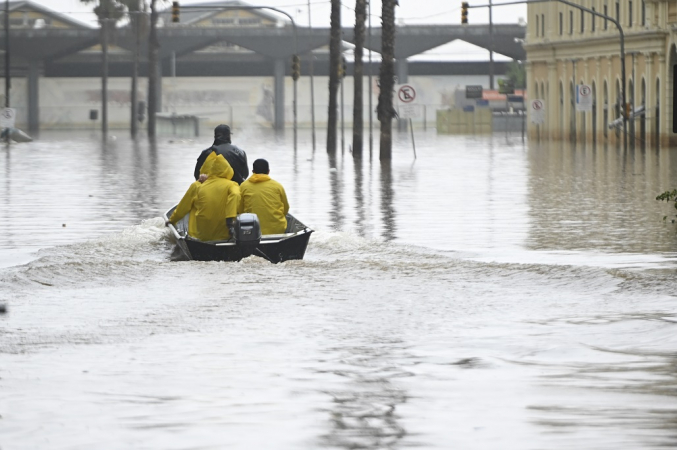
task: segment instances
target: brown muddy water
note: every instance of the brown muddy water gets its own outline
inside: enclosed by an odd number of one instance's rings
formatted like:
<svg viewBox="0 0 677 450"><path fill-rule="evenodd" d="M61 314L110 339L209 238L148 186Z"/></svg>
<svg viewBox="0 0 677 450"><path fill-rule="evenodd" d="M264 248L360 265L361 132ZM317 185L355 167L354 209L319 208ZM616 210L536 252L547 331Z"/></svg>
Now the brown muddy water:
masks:
<svg viewBox="0 0 677 450"><path fill-rule="evenodd" d="M305 260L274 265L253 256L239 263L171 262L172 245L160 215L178 201L192 180L194 160L210 141L161 138L155 147L120 136L104 145L91 133L43 133L37 141L0 150L0 210L4 218L0 255L0 300L10 311L0 318L0 449L449 449L655 449L677 446L677 227L661 219L674 211L653 199L659 192L677 187L677 151L523 144L519 137L454 137L418 132L416 161L406 134L398 137L390 167L368 159L356 164L348 150L331 161L319 145L313 155L309 133L302 131L294 153L291 131L285 137L258 130L235 130L234 140L253 160L263 156L271 162L271 176L285 185L293 214L315 230Z"/></svg>

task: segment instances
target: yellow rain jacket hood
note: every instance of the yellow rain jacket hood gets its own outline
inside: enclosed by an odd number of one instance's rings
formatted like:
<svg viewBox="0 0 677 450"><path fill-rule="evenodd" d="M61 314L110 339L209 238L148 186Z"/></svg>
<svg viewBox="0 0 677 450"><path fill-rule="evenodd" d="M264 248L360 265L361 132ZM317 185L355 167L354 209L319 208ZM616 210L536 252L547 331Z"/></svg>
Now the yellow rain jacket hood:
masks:
<svg viewBox="0 0 677 450"><path fill-rule="evenodd" d="M235 172L223 156L212 153L210 156L215 154L208 172L209 178L203 183L196 182L199 186L195 189L191 186L178 206L189 205L191 217L189 225L189 235L203 241L227 240L231 237L225 220L236 216L240 193L237 183L230 180ZM170 221L175 224L173 217L183 212L177 208ZM207 165L208 159L202 168Z"/></svg>
<svg viewBox="0 0 677 450"><path fill-rule="evenodd" d="M173 213L169 220L174 225L187 214L189 214L188 235L195 237L197 234L197 227L195 215L197 211L192 206L194 200L197 194L197 190L203 183L196 181L192 183ZM211 175L212 166L216 158L217 154L213 151L207 157L200 171L201 174Z"/></svg>
<svg viewBox="0 0 677 450"><path fill-rule="evenodd" d="M258 217L260 222L262 234L281 234L286 232L287 223L286 216L289 210L289 205L287 199L286 193L282 185L276 181L271 179L269 175L265 174L253 174L251 177L240 185L241 197L238 212L255 213Z"/></svg>

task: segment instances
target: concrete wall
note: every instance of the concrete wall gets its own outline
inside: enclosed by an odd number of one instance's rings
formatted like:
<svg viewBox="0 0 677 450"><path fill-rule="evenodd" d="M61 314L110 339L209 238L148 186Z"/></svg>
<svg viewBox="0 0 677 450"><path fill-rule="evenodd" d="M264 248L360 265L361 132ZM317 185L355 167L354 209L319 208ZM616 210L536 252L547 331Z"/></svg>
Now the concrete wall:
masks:
<svg viewBox="0 0 677 450"><path fill-rule="evenodd" d="M256 126L270 128L273 122L273 77L164 77L162 89L163 113L190 114L199 116L202 123L209 126L225 122L237 128ZM97 78L43 78L39 79L39 116L41 129L58 129L99 128L101 116L101 81ZM414 119L415 125L434 127L436 110L449 108L454 105L454 92L468 84L488 86L488 76L449 76L410 76L408 84L415 86L417 93L416 101L420 106L421 117ZM109 125L111 129L129 129L131 112L130 95L131 80L127 78L108 78L108 105ZM26 78L12 79L11 106L17 109L17 127L27 128L28 89ZM297 86L298 96L298 123L300 127L310 127L311 121L310 79L306 76L300 79ZM316 126L326 125L328 102L328 77L314 77ZM343 113L346 126L352 125L352 115L353 81L351 76L344 79L344 102ZM293 124L293 80L289 77L285 77L285 125L290 128ZM364 122L368 124L368 81L365 76L364 89ZM147 79L139 79L139 99L145 101L147 90ZM372 106L376 108L378 97L378 86L374 75ZM90 110L97 110L98 118L95 122L90 120Z"/></svg>

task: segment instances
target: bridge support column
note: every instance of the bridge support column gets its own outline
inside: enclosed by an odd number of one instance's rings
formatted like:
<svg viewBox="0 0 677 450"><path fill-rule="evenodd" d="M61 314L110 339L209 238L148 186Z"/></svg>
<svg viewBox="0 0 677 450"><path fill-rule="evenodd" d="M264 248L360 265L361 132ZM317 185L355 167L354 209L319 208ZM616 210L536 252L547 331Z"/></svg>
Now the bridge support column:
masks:
<svg viewBox="0 0 677 450"><path fill-rule="evenodd" d="M397 84L404 84L408 82L408 63L406 58L397 58L396 61L396 68ZM407 131L408 127L408 119L398 119L398 131Z"/></svg>
<svg viewBox="0 0 677 450"><path fill-rule="evenodd" d="M286 60L277 58L274 62L274 130L283 130L285 125L285 110L284 112L285 100L284 90L285 84L285 64Z"/></svg>
<svg viewBox="0 0 677 450"><path fill-rule="evenodd" d="M39 81L41 64L37 61L31 60L28 67L28 80L27 84L28 94L28 131L33 132L39 131Z"/></svg>
<svg viewBox="0 0 677 450"><path fill-rule="evenodd" d="M162 90L163 78L163 65L161 59L157 65L157 74L156 97L156 112L162 112L163 108L162 101L162 96L163 88Z"/></svg>

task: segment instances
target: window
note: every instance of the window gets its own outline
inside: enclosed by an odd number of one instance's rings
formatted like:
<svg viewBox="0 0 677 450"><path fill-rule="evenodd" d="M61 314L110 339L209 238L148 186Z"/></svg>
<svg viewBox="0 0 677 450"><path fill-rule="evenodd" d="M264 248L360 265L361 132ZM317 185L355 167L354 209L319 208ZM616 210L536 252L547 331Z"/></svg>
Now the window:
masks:
<svg viewBox="0 0 677 450"><path fill-rule="evenodd" d="M539 36L539 32L540 28L539 20L540 18L538 14L536 16L536 36Z"/></svg>
<svg viewBox="0 0 677 450"><path fill-rule="evenodd" d="M605 4L603 8L604 13L602 13L606 16L608 16L608 6ZM606 18L604 21L604 30L607 30L608 28L608 21Z"/></svg>
<svg viewBox="0 0 677 450"><path fill-rule="evenodd" d="M580 32L581 34L584 33L584 23L585 11L581 10L580 13Z"/></svg>
<svg viewBox="0 0 677 450"><path fill-rule="evenodd" d="M596 25L596 17L593 13L591 20L591 30L594 34L595 31ZM593 7L592 10L594 12L597 10Z"/></svg>
<svg viewBox="0 0 677 450"><path fill-rule="evenodd" d="M545 18L544 14L541 14L541 36L544 36L545 34L544 32Z"/></svg>
<svg viewBox="0 0 677 450"><path fill-rule="evenodd" d="M617 1L615 4L615 15L616 21L620 23L620 3Z"/></svg>
<svg viewBox="0 0 677 450"><path fill-rule="evenodd" d="M629 27L632 27L633 25L633 3L631 0L627 3L629 4L628 15L628 19Z"/></svg>
<svg viewBox="0 0 677 450"><path fill-rule="evenodd" d="M261 23L261 19L257 18L240 18L239 20L239 24L242 25L252 25L259 24Z"/></svg>
<svg viewBox="0 0 677 450"><path fill-rule="evenodd" d="M570 11L569 20L569 35L571 35L573 34L574 24L574 16L573 11Z"/></svg>
<svg viewBox="0 0 677 450"><path fill-rule="evenodd" d="M563 14L561 11L559 14L559 35L562 35L563 33Z"/></svg>
<svg viewBox="0 0 677 450"><path fill-rule="evenodd" d="M645 26L646 24L646 4L645 0L642 0L641 7L641 26Z"/></svg>
<svg viewBox="0 0 677 450"><path fill-rule="evenodd" d="M234 24L235 19L231 18L216 18L212 19L212 24L215 25L225 25Z"/></svg>

